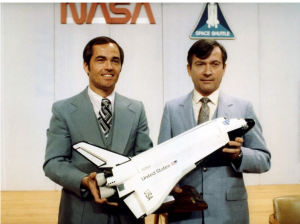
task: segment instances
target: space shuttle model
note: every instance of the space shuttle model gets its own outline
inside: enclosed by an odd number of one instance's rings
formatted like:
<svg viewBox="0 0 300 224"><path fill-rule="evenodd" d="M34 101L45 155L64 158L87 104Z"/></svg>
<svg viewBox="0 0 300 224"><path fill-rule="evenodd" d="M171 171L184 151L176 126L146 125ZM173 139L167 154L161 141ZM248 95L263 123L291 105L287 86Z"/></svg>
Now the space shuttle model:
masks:
<svg viewBox="0 0 300 224"><path fill-rule="evenodd" d="M245 134L255 125L255 121L251 119L233 119L219 118L204 123L177 136L142 153L131 158L97 146L84 142L77 143L72 147L100 168L110 168L113 174L99 185L106 184L106 188L116 186L119 198L123 199L126 204L137 218L142 218L154 212L158 209L177 183L188 173L199 165L202 160L214 152L224 147L229 141L233 140L237 137L241 137Z"/></svg>

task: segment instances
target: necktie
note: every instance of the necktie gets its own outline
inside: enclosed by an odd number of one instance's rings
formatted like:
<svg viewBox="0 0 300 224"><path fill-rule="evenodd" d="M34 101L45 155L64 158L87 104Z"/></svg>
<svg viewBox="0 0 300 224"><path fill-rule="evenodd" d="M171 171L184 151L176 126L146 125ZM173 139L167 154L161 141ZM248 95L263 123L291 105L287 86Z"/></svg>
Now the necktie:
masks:
<svg viewBox="0 0 300 224"><path fill-rule="evenodd" d="M198 118L197 125L201 124L209 120L209 117L210 109L208 105L208 102L210 102L210 99L205 97L204 97L200 100L202 103L202 105L199 112Z"/></svg>
<svg viewBox="0 0 300 224"><path fill-rule="evenodd" d="M111 103L107 98L103 98L101 104L101 109L99 112L100 117L98 119L99 123L104 134L107 139L111 126L112 122L112 112Z"/></svg>

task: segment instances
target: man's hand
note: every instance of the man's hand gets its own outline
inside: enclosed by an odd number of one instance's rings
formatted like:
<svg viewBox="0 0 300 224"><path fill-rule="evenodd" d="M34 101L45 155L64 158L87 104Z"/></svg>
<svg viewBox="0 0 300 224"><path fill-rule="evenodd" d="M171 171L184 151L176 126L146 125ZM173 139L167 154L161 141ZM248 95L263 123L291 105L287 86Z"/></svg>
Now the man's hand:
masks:
<svg viewBox="0 0 300 224"><path fill-rule="evenodd" d="M176 193L181 193L182 191L182 189L177 186L176 186L171 190Z"/></svg>
<svg viewBox="0 0 300 224"><path fill-rule="evenodd" d="M234 159L238 158L241 151L241 147L243 142L244 142L243 138L238 137L234 139L236 140L234 141L229 141L228 146L222 150L223 152L224 153L232 159Z"/></svg>
<svg viewBox="0 0 300 224"><path fill-rule="evenodd" d="M82 186L87 187L85 188L89 189L95 200L95 202L102 204L108 204L114 206L118 206L118 203L112 202L108 202L107 199L101 199L101 197L100 193L99 188L96 177L97 173L96 172L92 172L94 173L89 174L89 176L83 178L82 181Z"/></svg>

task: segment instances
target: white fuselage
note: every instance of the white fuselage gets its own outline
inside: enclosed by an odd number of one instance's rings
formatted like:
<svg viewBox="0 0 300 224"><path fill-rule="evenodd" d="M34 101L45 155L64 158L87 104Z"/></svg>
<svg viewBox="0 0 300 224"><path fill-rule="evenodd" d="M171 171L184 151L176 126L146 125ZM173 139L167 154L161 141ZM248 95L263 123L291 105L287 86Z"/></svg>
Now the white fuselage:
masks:
<svg viewBox="0 0 300 224"><path fill-rule="evenodd" d="M134 157L129 161L117 166L112 169L113 175L112 177L107 178L107 186L117 186L119 197L123 197L131 193L133 193L123 200L129 207L137 218L144 215L148 215L155 211L162 203L179 180L196 167L196 163L225 145L229 142L228 132L239 128L247 126L247 122L243 119L230 119L218 118L218 119L207 122L167 141L149 150Z"/></svg>

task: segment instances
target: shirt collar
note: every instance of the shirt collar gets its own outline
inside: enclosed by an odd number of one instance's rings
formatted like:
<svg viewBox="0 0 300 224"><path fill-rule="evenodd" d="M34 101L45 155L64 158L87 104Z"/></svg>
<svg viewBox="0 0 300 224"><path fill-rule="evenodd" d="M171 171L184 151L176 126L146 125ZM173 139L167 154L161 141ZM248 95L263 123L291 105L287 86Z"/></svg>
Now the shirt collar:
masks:
<svg viewBox="0 0 300 224"><path fill-rule="evenodd" d="M218 89L212 93L208 96L207 96L214 105L217 105L218 103L218 101L220 90ZM193 97L193 101L195 104L199 103L201 102L199 102L202 97L203 99L203 97L199 92L194 89Z"/></svg>
<svg viewBox="0 0 300 224"><path fill-rule="evenodd" d="M101 106L101 102L104 97L101 96L94 92L90 87L89 85L88 90L88 94L92 103L94 107L96 107L98 111L100 110ZM106 97L106 98L110 100L112 107L112 112L114 109L115 93L115 91L113 91L110 95Z"/></svg>

